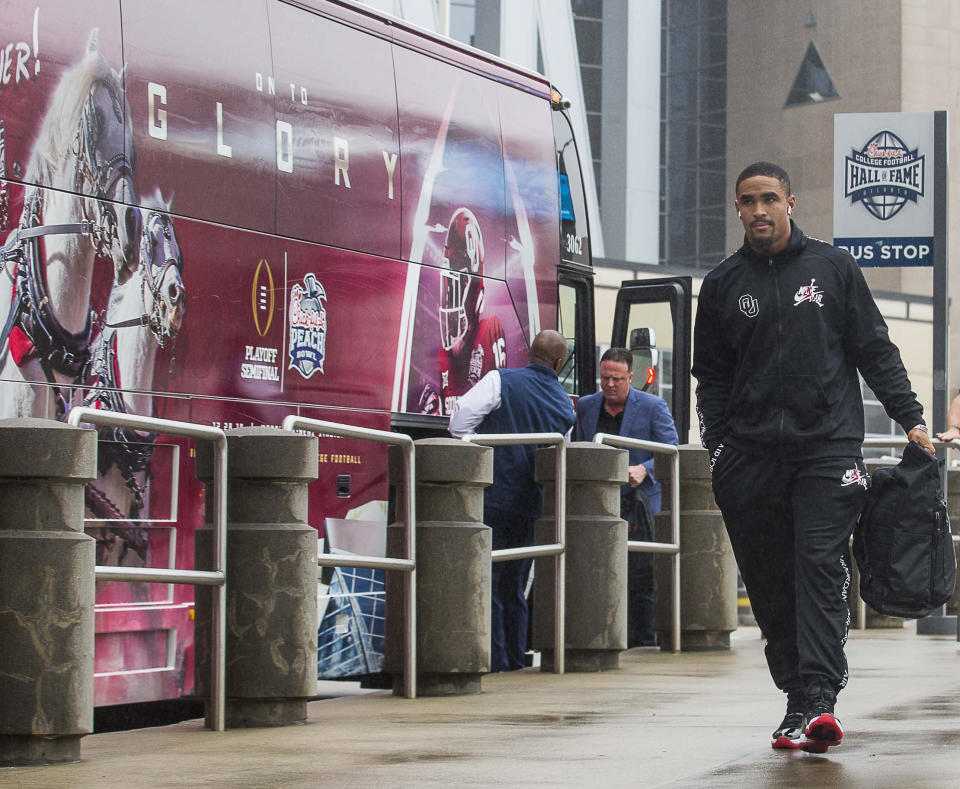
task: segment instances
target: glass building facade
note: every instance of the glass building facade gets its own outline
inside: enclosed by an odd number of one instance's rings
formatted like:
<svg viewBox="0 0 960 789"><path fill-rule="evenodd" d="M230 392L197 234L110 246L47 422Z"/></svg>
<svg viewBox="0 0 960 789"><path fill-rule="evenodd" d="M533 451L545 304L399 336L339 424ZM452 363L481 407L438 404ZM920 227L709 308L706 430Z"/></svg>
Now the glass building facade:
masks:
<svg viewBox="0 0 960 789"><path fill-rule="evenodd" d="M661 18L661 142L660 263L712 269L725 255L725 212L728 201L725 192L726 158L726 44L727 0L663 0Z"/></svg>
<svg viewBox="0 0 960 789"><path fill-rule="evenodd" d="M598 200L602 191L601 185L603 74L603 0L570 0L573 13L585 107Z"/></svg>

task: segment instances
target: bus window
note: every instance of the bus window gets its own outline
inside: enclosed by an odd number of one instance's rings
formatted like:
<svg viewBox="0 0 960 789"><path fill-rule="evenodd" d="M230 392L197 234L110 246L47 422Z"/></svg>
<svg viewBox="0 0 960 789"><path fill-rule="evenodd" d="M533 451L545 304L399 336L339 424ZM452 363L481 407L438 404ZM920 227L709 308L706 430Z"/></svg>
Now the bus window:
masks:
<svg viewBox="0 0 960 789"><path fill-rule="evenodd" d="M558 186L560 201L560 238L561 256L563 260L590 266L589 230L580 163L571 125L563 111L558 110L553 113L554 134L557 153Z"/></svg>
<svg viewBox="0 0 960 789"><path fill-rule="evenodd" d="M399 138L393 61L389 41L277 1L270 5L270 28L277 89L275 97L278 134L278 234L394 258L400 257L400 187Z"/></svg>
<svg viewBox="0 0 960 789"><path fill-rule="evenodd" d="M505 210L507 248L505 274L511 299L526 337L533 337L539 328L553 327L557 321L554 311L557 303L557 265L559 261L559 212L551 109L543 98L498 85L506 191Z"/></svg>
<svg viewBox="0 0 960 789"><path fill-rule="evenodd" d="M559 375L561 383L569 395L578 396L592 393L596 387L595 351L593 330L592 281L589 275L564 272L560 279L558 293L558 314L557 329L566 339L568 350L568 357Z"/></svg>
<svg viewBox="0 0 960 789"><path fill-rule="evenodd" d="M273 72L267 6L255 0L169 0L160 14L153 3L123 3L122 22L126 93L132 113L136 160L135 171L141 197L147 198L159 184L163 195L173 199L172 210L177 214L273 233L276 221L277 138Z"/></svg>
<svg viewBox="0 0 960 789"><path fill-rule="evenodd" d="M394 48L402 161L398 176L402 197L402 256L410 261L440 268L444 266L444 246L448 228L455 214L464 209L474 217L483 242L483 270L473 269L471 273L504 279L506 239L504 210L505 182L496 83L457 68L441 67L432 59L400 46Z"/></svg>
<svg viewBox="0 0 960 789"><path fill-rule="evenodd" d="M567 343L568 356L559 375L561 382L568 394L575 395L580 395L575 373L576 351L576 340L577 336L576 325L577 295L576 289L566 282L559 285L558 330L564 337Z"/></svg>

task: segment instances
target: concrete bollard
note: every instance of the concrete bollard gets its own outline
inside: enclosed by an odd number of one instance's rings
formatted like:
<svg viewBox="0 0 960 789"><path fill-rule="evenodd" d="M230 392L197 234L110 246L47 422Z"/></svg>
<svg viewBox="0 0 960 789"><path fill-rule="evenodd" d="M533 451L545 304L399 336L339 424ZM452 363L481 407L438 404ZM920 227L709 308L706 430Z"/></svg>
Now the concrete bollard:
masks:
<svg viewBox="0 0 960 789"><path fill-rule="evenodd" d="M483 490L493 480L493 449L455 439L431 438L415 441L416 493L417 695L422 696L468 695L481 692L481 675L490 671L491 563L492 531L483 524ZM384 669L393 676L394 694L402 694L403 662L403 578L400 572L386 573L386 635ZM390 447L390 480L397 493L396 513L403 513L402 459L397 447ZM400 522L388 526L388 556L404 557L404 527Z"/></svg>
<svg viewBox="0 0 960 789"><path fill-rule="evenodd" d="M738 625L737 598L737 565L720 513L713 496L706 449L695 445L679 446L680 462L680 550L681 582L681 649L685 651L725 650L730 648L730 634ZM656 555L655 560L655 625L662 650L672 649L672 636L670 555ZM655 476L662 486L662 512L655 516L656 541L670 542L672 497L670 477L671 458L658 454L655 458Z"/></svg>
<svg viewBox="0 0 960 789"><path fill-rule="evenodd" d="M11 419L0 421L0 763L2 767L72 762L80 760L80 738L93 731L95 540L83 533L84 485L97 477L97 433L45 419Z"/></svg>
<svg viewBox="0 0 960 789"><path fill-rule="evenodd" d="M228 516L226 668L226 725L230 728L284 725L305 722L307 701L317 694L317 533L307 522L307 485L318 477L317 438L268 427L246 427L226 431L228 447ZM207 697L209 724L211 588L197 587L195 623L196 679L198 693ZM206 525L196 532L196 568L212 568L213 497L206 496ZM212 491L214 449L210 442L197 442L196 475Z"/></svg>
<svg viewBox="0 0 960 789"><path fill-rule="evenodd" d="M569 672L599 671L619 668L619 656L627 645L627 523L620 518L620 487L628 478L628 451L588 442L574 442L567 446L566 549L565 670ZM555 557L535 559L533 615L533 647L541 651L541 671L552 671L554 667L555 641ZM544 486L544 515L535 523L535 543L542 544L555 543L555 451L552 447L536 450L536 478Z"/></svg>

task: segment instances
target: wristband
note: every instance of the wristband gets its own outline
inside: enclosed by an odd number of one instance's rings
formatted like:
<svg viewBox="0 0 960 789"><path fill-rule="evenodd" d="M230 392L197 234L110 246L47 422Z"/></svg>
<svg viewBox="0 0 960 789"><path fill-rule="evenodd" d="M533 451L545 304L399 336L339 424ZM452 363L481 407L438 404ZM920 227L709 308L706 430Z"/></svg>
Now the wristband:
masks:
<svg viewBox="0 0 960 789"><path fill-rule="evenodd" d="M912 430L920 430L925 433L929 435L929 431L928 427L924 424L919 424L912 428Z"/></svg>

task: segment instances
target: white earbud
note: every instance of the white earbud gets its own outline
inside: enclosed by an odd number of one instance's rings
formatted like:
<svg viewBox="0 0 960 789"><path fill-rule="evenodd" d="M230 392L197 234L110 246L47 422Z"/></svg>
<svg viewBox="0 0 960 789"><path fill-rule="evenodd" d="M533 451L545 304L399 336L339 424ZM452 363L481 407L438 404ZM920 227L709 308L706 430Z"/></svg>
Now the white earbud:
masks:
<svg viewBox="0 0 960 789"><path fill-rule="evenodd" d="M740 211L738 211L738 218L742 218L742 215Z"/></svg>
<svg viewBox="0 0 960 789"><path fill-rule="evenodd" d="M792 214L792 207L788 207L788 212L787 210L788 215Z"/></svg>

